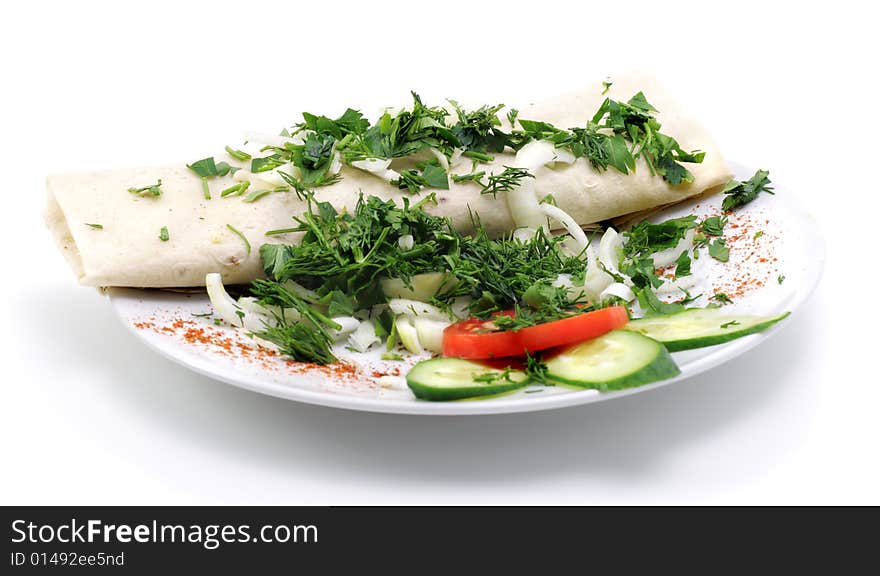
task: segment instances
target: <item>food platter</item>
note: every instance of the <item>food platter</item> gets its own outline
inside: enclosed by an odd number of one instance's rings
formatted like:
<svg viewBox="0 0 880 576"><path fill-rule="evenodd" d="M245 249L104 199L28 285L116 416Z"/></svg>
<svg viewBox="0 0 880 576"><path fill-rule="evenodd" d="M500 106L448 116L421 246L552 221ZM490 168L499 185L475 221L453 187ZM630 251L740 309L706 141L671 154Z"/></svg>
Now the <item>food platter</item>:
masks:
<svg viewBox="0 0 880 576"><path fill-rule="evenodd" d="M404 361L381 360L379 351L357 354L339 346L334 350L344 362L338 365L318 366L290 361L213 317L210 303L206 293L112 288L106 291L121 321L148 347L189 369L228 384L283 399L347 409L378 412L435 415L492 414L544 410L608 400L679 382L722 364L769 339L789 322L785 320L767 331L719 345L672 353L682 373L676 377L635 388L611 392L536 384L493 398L447 402L428 402L416 399L405 383L404 374L414 364L430 354L408 356ZM776 195L764 195L731 215L726 235L731 259L725 264L707 258L701 261L703 283L693 291L707 296L720 291L732 296L733 303L724 307L727 312L774 315L790 311L794 316L818 283L824 264L824 245L815 221L797 201L797 193L774 181ZM692 213L702 217L720 213L720 195L698 197L655 214L652 219L664 219ZM755 170L733 164L736 178L747 178Z"/></svg>

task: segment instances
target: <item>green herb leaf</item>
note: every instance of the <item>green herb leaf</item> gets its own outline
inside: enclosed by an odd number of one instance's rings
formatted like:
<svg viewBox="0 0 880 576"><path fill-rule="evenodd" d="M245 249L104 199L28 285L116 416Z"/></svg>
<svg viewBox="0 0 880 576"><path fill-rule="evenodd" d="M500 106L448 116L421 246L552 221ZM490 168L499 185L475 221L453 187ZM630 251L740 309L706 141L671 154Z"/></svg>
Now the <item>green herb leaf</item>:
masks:
<svg viewBox="0 0 880 576"><path fill-rule="evenodd" d="M717 292L710 298L722 304L728 304L732 303L732 299L725 293L721 292Z"/></svg>
<svg viewBox="0 0 880 576"><path fill-rule="evenodd" d="M688 251L686 250L681 253L681 255L676 259L675 278L677 279L691 274L691 259L688 255Z"/></svg>
<svg viewBox="0 0 880 576"><path fill-rule="evenodd" d="M773 190L770 186L769 172L764 170L758 170L748 181L739 181L731 180L722 191L725 196L722 203L722 209L726 211L732 210L747 204L754 200L762 191L773 195Z"/></svg>
<svg viewBox="0 0 880 576"><path fill-rule="evenodd" d="M646 316L661 315L671 315L685 310L685 306L681 303L667 303L659 300L650 287L644 287L635 291L639 304L645 312Z"/></svg>
<svg viewBox="0 0 880 576"><path fill-rule="evenodd" d="M128 188L128 192L142 197L160 197L162 194L161 187L160 189L162 183L161 179L158 179L157 183L139 188L134 187Z"/></svg>
<svg viewBox="0 0 880 576"><path fill-rule="evenodd" d="M213 157L208 157L188 165L186 166L198 176L202 178L211 178L219 176L224 176L230 172L232 168L228 163L224 162L216 163Z"/></svg>
<svg viewBox="0 0 880 576"><path fill-rule="evenodd" d="M535 178L527 169L514 167L504 166L504 170L498 174L493 174L488 177L487 183L481 191L481 194L492 194L494 198L498 192L506 192L518 187L525 178Z"/></svg>
<svg viewBox="0 0 880 576"><path fill-rule="evenodd" d="M712 217L707 218L701 223L700 228L705 235L712 236L722 236L724 228L728 221L727 217L712 216Z"/></svg>
<svg viewBox="0 0 880 576"><path fill-rule="evenodd" d="M690 215L680 218L670 219L660 223L641 222L632 227L630 231L625 233L626 242L624 246L624 254L628 257L634 259L649 256L659 251L675 247L686 235L688 231L697 227L696 216Z"/></svg>
<svg viewBox="0 0 880 576"><path fill-rule="evenodd" d="M90 223L85 223L86 226L88 226L94 230L103 230L103 228L104 228L102 224Z"/></svg>
<svg viewBox="0 0 880 576"><path fill-rule="evenodd" d="M724 239L722 238L718 238L709 245L709 255L713 258L721 262L728 262L729 258L729 250Z"/></svg>
<svg viewBox="0 0 880 576"><path fill-rule="evenodd" d="M169 232L167 227L163 226L160 230L159 237L160 241L167 242L170 238Z"/></svg>

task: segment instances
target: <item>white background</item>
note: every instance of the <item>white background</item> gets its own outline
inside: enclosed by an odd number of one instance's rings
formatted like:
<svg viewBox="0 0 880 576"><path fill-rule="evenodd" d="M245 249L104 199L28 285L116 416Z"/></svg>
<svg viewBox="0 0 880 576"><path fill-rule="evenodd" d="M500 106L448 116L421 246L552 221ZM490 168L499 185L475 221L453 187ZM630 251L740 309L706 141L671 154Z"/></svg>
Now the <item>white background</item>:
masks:
<svg viewBox="0 0 880 576"><path fill-rule="evenodd" d="M18 2L5 6L0 31L0 155L3 165L2 394L0 422L2 504L122 504L251 503L267 504L634 503L879 503L880 384L877 377L878 142L877 19L854 2L786 3L564 2L403 2L395 5L365 0L354 5L239 2L58 3ZM188 161L236 141L242 130L276 131L305 109L333 115L350 105L369 111L404 100L410 87L426 94L487 101L536 99L633 67L653 71L709 126L727 157L745 165L770 168L772 177L797 194L824 227L828 264L819 290L783 331L758 349L688 382L608 403L524 415L441 418L375 415L301 405L245 392L191 373L144 349L115 318L108 301L76 284L40 220L47 173Z"/></svg>

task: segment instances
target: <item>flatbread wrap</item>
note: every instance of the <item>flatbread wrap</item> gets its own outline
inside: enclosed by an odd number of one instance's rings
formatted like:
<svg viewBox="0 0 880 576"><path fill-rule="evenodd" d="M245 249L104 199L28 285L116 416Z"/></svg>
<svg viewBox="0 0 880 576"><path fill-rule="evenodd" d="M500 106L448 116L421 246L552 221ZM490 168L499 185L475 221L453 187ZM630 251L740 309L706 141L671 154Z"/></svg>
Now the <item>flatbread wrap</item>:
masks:
<svg viewBox="0 0 880 576"><path fill-rule="evenodd" d="M251 203L236 195L222 197L220 192L242 181L231 173L206 180L211 198L206 198L201 177L183 163L171 166L49 176L47 183L48 199L44 219L80 283L89 286L117 286L161 288L203 286L207 273L218 272L226 284L246 283L263 275L258 246L268 242L297 242L295 233L266 237L266 231L292 227L292 217L302 215L308 204L293 191L270 193ZM612 168L598 170L582 157L569 164L559 163L535 168L529 185L538 199L551 194L556 205L582 226L680 201L726 184L732 174L705 129L649 78L617 78L609 88L600 84L538 104L518 106L518 118L542 121L564 128L583 126L607 97L624 101L641 91L655 108L664 133L676 139L683 149L704 151L703 162L686 164L694 181L673 185L651 172L642 157L636 161L636 169L626 175ZM361 194L414 202L423 194L435 191L438 203L426 205L426 211L449 218L457 228L467 232L472 225L472 214L476 214L489 235L509 234L519 223L510 210L504 194L481 194L483 186L475 181L450 182L449 189L426 190L416 196L367 171L343 164L337 182L313 189L316 200L331 202L338 209L353 209ZM499 173L518 160L510 149L479 166L488 175ZM472 159L459 155L450 162L449 174L465 174L472 171ZM161 196L128 193L128 189L144 187L161 179ZM247 166L230 157L217 155L235 167ZM506 117L501 125L511 127Z"/></svg>

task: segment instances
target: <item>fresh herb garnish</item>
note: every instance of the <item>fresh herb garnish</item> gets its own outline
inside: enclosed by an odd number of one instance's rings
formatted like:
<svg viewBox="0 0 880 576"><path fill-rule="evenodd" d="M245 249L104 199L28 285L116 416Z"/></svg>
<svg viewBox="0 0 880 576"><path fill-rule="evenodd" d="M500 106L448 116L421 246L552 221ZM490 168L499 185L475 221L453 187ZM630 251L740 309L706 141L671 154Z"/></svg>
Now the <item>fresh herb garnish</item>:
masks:
<svg viewBox="0 0 880 576"><path fill-rule="evenodd" d="M624 254L631 258L645 257L659 251L675 247L686 235L688 231L697 227L696 216L691 215L680 218L670 219L660 223L641 222L632 227L630 231L625 233L627 240L624 246Z"/></svg>
<svg viewBox="0 0 880 576"><path fill-rule="evenodd" d="M244 181L229 187L225 189L221 192L221 197L225 197L231 195L241 196L248 189L250 185L250 181Z"/></svg>
<svg viewBox="0 0 880 576"><path fill-rule="evenodd" d="M780 284L781 285L784 281L786 277L785 276L780 274L777 279L778 284Z"/></svg>
<svg viewBox="0 0 880 576"><path fill-rule="evenodd" d="M243 162L251 159L251 155L243 151L239 150L233 149L229 146L225 146L225 150L229 156L239 161Z"/></svg>
<svg viewBox="0 0 880 576"><path fill-rule="evenodd" d="M248 240L245 235L230 224L226 224L226 228L228 229L237 236L241 239L245 246L247 256L249 256L251 252L251 246Z"/></svg>
<svg viewBox="0 0 880 576"><path fill-rule="evenodd" d="M265 329L256 333L258 337L265 339L277 345L282 352L295 360L327 364L337 360L331 350L332 338L328 330L337 330L341 327L331 319L311 306L309 302L298 296L280 283L263 280L255 280L250 287L251 293L258 298L261 305L268 307L278 307L283 311L275 314L274 325L267 325ZM289 322L283 312L288 309L296 311L301 317L299 321Z"/></svg>
<svg viewBox="0 0 880 576"><path fill-rule="evenodd" d="M731 321L727 322L720 325L720 328L725 329L730 327L735 326L740 324L741 323L735 320Z"/></svg>
<svg viewBox="0 0 880 576"><path fill-rule="evenodd" d="M652 290L650 286L634 290L640 305L647 316L660 315L669 315L684 311L686 309L683 303L679 302L668 303L660 300Z"/></svg>
<svg viewBox="0 0 880 576"><path fill-rule="evenodd" d="M753 240L756 240L762 236L763 236L764 232L762 230L758 230L753 236Z"/></svg>
<svg viewBox="0 0 880 576"><path fill-rule="evenodd" d="M721 262L728 262L730 252L723 238L718 238L709 245L709 255L713 258Z"/></svg>
<svg viewBox="0 0 880 576"><path fill-rule="evenodd" d="M92 223L85 223L86 226L88 226L94 230L103 230L104 226L102 224Z"/></svg>
<svg viewBox="0 0 880 576"><path fill-rule="evenodd" d="M472 181L476 182L480 182L485 175L485 171L477 171L466 174L458 175L452 175L452 180L457 183Z"/></svg>
<svg viewBox="0 0 880 576"><path fill-rule="evenodd" d="M609 81L603 81L602 83L603 89L601 93L603 95L607 94L607 93L613 84L613 82Z"/></svg>
<svg viewBox="0 0 880 576"><path fill-rule="evenodd" d="M211 197L208 181L211 178L227 175L233 168L226 162L215 162L214 157L208 157L197 161L186 166L201 178L201 184L204 198L209 201Z"/></svg>
<svg viewBox="0 0 880 576"><path fill-rule="evenodd" d="M676 266L674 274L675 278L680 278L691 274L691 259L688 255L688 251L684 250L676 260Z"/></svg>
<svg viewBox="0 0 880 576"><path fill-rule="evenodd" d="M160 230L159 236L158 236L161 241L166 242L170 239L170 237L168 229L166 226L162 226Z"/></svg>
<svg viewBox="0 0 880 576"><path fill-rule="evenodd" d="M717 292L710 298L722 304L728 304L732 303L732 299L725 293L721 292Z"/></svg>
<svg viewBox="0 0 880 576"><path fill-rule="evenodd" d="M727 217L714 216L707 218L701 223L700 228L703 233L708 236L722 236L724 228L728 221Z"/></svg>
<svg viewBox="0 0 880 576"><path fill-rule="evenodd" d="M492 194L494 198L498 192L505 192L510 191L519 186L522 180L526 178L535 178L527 169L514 167L504 166L504 170L498 174L492 174L487 178L487 182L483 187L480 194Z"/></svg>
<svg viewBox="0 0 880 576"><path fill-rule="evenodd" d="M684 151L675 139L660 132L661 126L653 116L657 110L648 102L643 93L639 92L626 103L606 99L586 127L563 130L545 122L518 120L523 131L514 131L510 136L511 147L517 148L532 140L548 140L558 147L567 149L576 157L586 157L595 169L604 170L610 165L622 173L627 174L636 168L635 160L641 157L645 160L652 175L659 175L672 185L693 181L694 177L681 163L701 163L705 153L696 150L691 152Z"/></svg>
<svg viewBox="0 0 880 576"><path fill-rule="evenodd" d="M531 381L537 382L546 385L554 385L548 378L549 366L538 357L531 355L527 350L525 356L526 364L526 373Z"/></svg>
<svg viewBox="0 0 880 576"><path fill-rule="evenodd" d="M773 190L770 186L769 172L764 170L758 170L748 181L741 181L731 180L722 191L725 196L722 203L722 210L728 211L747 204L755 199L762 192L774 194Z"/></svg>
<svg viewBox="0 0 880 576"><path fill-rule="evenodd" d="M227 175L231 171L231 166L225 162L215 162L214 157L209 157L197 161L186 166L198 176L202 178L210 178Z"/></svg>
<svg viewBox="0 0 880 576"><path fill-rule="evenodd" d="M473 376L472 380L475 382L491 384L494 383L499 383L503 381L514 382L511 377L512 371L509 367L501 371L485 372L485 373Z"/></svg>
<svg viewBox="0 0 880 576"><path fill-rule="evenodd" d="M162 195L161 187L162 181L161 179L158 179L157 183L139 188L133 187L127 189L129 193L143 197L158 197Z"/></svg>

